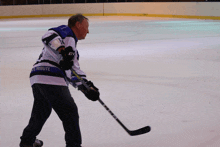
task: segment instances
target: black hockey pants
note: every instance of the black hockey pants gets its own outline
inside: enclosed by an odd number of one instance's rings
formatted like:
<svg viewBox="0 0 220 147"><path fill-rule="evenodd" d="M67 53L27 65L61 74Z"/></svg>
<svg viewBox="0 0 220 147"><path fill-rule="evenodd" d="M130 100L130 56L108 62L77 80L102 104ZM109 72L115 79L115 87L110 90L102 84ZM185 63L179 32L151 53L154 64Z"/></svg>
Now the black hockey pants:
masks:
<svg viewBox="0 0 220 147"><path fill-rule="evenodd" d="M28 144L33 144L36 138L36 137L40 132L44 124L50 115L53 107L55 112L56 112L63 124L64 129L65 133L66 147L81 147L81 135L79 125L79 119L78 110L76 105L69 91L68 87L64 86L47 85L41 84L34 84L32 87L34 98L34 103L30 120L28 126L25 128L21 137L21 143Z"/></svg>

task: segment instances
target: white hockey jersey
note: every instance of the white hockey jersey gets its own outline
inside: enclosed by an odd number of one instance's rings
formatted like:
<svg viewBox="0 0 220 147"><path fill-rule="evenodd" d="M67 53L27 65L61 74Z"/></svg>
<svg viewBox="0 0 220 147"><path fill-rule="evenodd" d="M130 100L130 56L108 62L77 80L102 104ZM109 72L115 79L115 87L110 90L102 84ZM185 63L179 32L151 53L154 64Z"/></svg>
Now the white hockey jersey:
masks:
<svg viewBox="0 0 220 147"><path fill-rule="evenodd" d="M67 26L63 25L58 27L49 29L47 33L43 35L42 40L44 47L37 61L34 65L30 74L30 79L31 85L35 84L36 83L42 84L57 85L64 86L68 86L69 83L75 87L82 83L80 83L75 76L72 75L70 70L63 71L60 67L59 62L63 59L62 55L58 52L58 49L62 47L72 47L73 50L75 54L74 53L73 63L74 63L72 67L76 72L79 75L83 78L86 79L86 75L80 68L78 60L79 60L79 55L76 46L78 40L75 35L73 31Z"/></svg>

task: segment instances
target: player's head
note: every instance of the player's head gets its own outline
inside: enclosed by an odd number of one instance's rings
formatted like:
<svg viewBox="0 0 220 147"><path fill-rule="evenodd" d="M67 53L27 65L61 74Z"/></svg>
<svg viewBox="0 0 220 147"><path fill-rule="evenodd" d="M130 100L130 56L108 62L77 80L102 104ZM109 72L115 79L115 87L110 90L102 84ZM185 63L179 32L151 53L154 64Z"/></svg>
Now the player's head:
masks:
<svg viewBox="0 0 220 147"><path fill-rule="evenodd" d="M86 36L89 31L88 26L89 28L88 18L87 18L81 14L77 14L72 16L71 16L68 21L68 26L72 29L76 36L78 40L85 39Z"/></svg>

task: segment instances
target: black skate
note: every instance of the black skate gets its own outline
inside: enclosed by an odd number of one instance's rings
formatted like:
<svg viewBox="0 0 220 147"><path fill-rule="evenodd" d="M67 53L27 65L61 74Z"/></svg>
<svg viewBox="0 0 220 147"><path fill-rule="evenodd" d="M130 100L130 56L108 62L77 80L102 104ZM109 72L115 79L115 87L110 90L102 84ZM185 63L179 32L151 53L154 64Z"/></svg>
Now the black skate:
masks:
<svg viewBox="0 0 220 147"><path fill-rule="evenodd" d="M20 147L42 147L43 145L43 141L36 139L32 146L30 145L20 144Z"/></svg>
<svg viewBox="0 0 220 147"><path fill-rule="evenodd" d="M33 147L42 147L43 145L43 141L36 139L33 145Z"/></svg>

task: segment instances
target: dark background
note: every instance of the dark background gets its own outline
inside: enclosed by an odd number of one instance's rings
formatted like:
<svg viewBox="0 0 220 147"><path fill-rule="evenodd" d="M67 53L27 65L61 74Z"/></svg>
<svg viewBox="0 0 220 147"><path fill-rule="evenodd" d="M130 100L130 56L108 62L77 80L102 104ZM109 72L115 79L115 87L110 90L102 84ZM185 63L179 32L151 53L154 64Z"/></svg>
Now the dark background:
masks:
<svg viewBox="0 0 220 147"><path fill-rule="evenodd" d="M34 4L52 4L69 3L95 3L112 2L220 2L220 0L0 0L0 4L3 5L24 5L29 4L27 5Z"/></svg>

